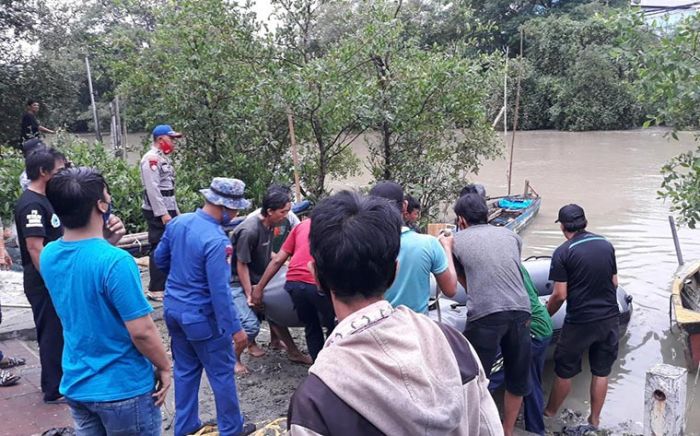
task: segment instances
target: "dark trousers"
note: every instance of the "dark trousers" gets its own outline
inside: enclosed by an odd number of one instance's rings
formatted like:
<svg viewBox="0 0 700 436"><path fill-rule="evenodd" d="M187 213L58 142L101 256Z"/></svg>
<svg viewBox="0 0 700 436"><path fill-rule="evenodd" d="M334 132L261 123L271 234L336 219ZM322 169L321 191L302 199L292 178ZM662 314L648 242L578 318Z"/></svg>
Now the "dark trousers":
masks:
<svg viewBox="0 0 700 436"><path fill-rule="evenodd" d="M525 427L527 431L541 435L545 435L545 428L543 416L545 406L542 383L542 374L545 361L546 352L551 340L551 336L543 338L531 338L531 347L532 353L530 369L530 393L523 398L524 414Z"/></svg>
<svg viewBox="0 0 700 436"><path fill-rule="evenodd" d="M505 386L507 391L516 396L526 396L529 392L529 371L531 358L530 323L530 313L522 311L505 311L491 314L467 323L465 335L475 350L479 357L487 377L491 377L491 370L500 350L503 357L504 365Z"/></svg>
<svg viewBox="0 0 700 436"><path fill-rule="evenodd" d="M148 241L150 245L149 264L149 291L155 291L160 292L164 291L167 275L155 266L154 254L158 244L160 241L165 230L165 226L160 217L155 217L152 211L143 209L142 211L148 227ZM177 216L177 212L173 210L167 212L173 218Z"/></svg>
<svg viewBox="0 0 700 436"><path fill-rule="evenodd" d="M285 283L285 290L291 295L295 310L299 319L304 325L306 341L310 356L315 360L322 349L325 341L323 329L325 326L326 332L325 338L331 333L335 326L335 316L332 304L329 295L321 293L316 286L303 282L289 281Z"/></svg>
<svg viewBox="0 0 700 436"><path fill-rule="evenodd" d="M36 328L41 366L41 386L45 400L54 400L60 397L59 387L62 376L62 355L64 342L62 325L54 307L47 289L43 286L43 289L34 289L25 293L31 306Z"/></svg>

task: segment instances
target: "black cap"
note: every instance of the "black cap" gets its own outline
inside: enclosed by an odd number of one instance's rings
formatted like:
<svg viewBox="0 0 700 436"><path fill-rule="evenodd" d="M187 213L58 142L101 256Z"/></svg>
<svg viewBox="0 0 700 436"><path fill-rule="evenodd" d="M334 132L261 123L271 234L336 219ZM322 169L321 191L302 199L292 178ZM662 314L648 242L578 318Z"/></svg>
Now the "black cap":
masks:
<svg viewBox="0 0 700 436"><path fill-rule="evenodd" d="M554 223L575 223L586 220L584 209L578 205L574 204L569 204L564 206L559 210L558 214L558 218Z"/></svg>
<svg viewBox="0 0 700 436"><path fill-rule="evenodd" d="M404 193L402 187L398 183L391 181L380 181L370 190L369 195L384 198L395 203L400 210L403 210Z"/></svg>

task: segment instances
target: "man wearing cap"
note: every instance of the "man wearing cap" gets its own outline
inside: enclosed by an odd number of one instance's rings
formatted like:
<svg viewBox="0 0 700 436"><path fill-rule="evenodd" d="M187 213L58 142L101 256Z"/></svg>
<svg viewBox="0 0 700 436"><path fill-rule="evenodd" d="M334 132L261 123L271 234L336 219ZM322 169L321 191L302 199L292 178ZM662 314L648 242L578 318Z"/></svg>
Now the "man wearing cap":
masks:
<svg viewBox="0 0 700 436"><path fill-rule="evenodd" d="M247 337L241 326L238 314L231 297L230 280L230 263L234 252L222 226L230 223L238 214L239 210L249 208L250 202L244 198L245 183L237 179L215 178L208 189L201 190L205 200L204 206L195 212L180 215L168 225L154 255L157 266L169 275L164 303L164 317L172 341L171 345L174 364L175 403L176 407L175 436L182 436L196 432L203 426L198 414L198 397L202 368L206 371L215 398L218 430L222 436L248 434L255 430L254 424L244 424L238 401L234 372L236 360L231 340L232 336L237 350L241 350L247 346Z"/></svg>
<svg viewBox="0 0 700 436"><path fill-rule="evenodd" d="M178 208L175 196L175 172L169 157L174 150L174 139L183 136L179 133L174 131L170 125L157 125L153 131L153 143L151 149L145 153L141 160L140 165L141 178L144 189L143 213L148 225L148 239L151 249L149 268L150 279L147 294L150 299L161 301L163 297L163 291L165 287L166 275L155 266L153 255L162 236L166 225L171 219L179 214Z"/></svg>
<svg viewBox="0 0 700 436"><path fill-rule="evenodd" d="M587 222L583 208L575 204L570 204L560 208L557 221L567 241L558 247L553 254L549 277L554 283L554 290L546 306L551 316L567 301L565 320L554 356L556 376L544 415L554 417L571 389L571 379L581 371L582 354L588 351L592 376L590 391L591 395L591 411L587 421L593 428L597 428L607 391L608 377L618 354L619 328L619 311L616 294L618 282L615 253L612 244L603 237L586 231Z"/></svg>

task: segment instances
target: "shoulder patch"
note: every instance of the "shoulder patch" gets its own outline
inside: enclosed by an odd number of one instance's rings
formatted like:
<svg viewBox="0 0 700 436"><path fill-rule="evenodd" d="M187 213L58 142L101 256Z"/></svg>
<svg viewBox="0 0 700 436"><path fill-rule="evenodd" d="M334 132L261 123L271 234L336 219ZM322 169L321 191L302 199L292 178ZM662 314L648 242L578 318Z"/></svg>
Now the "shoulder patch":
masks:
<svg viewBox="0 0 700 436"><path fill-rule="evenodd" d="M61 222L58 216L54 213L51 218L51 224L53 228L57 228L61 226Z"/></svg>
<svg viewBox="0 0 700 436"><path fill-rule="evenodd" d="M37 212L39 211L35 210L31 210L31 211L27 216L26 214L26 219L27 219L25 227L28 228L32 228L43 227L42 220L42 215Z"/></svg>
<svg viewBox="0 0 700 436"><path fill-rule="evenodd" d="M153 171L157 170L158 166L159 160L154 158L150 158L152 159L149 159L149 165L151 170Z"/></svg>

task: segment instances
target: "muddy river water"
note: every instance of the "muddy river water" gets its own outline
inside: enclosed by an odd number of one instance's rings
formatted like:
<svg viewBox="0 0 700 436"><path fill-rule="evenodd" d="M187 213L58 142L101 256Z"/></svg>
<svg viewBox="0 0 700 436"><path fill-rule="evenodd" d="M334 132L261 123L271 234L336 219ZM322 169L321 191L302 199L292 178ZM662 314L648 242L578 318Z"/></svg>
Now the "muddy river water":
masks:
<svg viewBox="0 0 700 436"><path fill-rule="evenodd" d="M668 220L668 205L657 199L657 191L661 182L660 167L673 156L695 146L692 134L682 134L679 141L667 140L663 130L576 133L543 131L518 133L513 170L513 191L520 192L527 178L544 199L538 216L522 234L524 241L524 257L535 255L550 255L564 239L555 220L560 205L576 202L586 210L590 230L608 237L616 248L620 284L634 297L634 311L628 331L621 343L618 361L611 374L609 391L602 416L602 425L617 434L625 431L642 432L645 373L653 365L661 362L684 367L683 347L676 334L670 332L668 315L670 286L677 263ZM485 185L490 196L507 192L506 162L504 158L486 163L474 180ZM575 379L574 388L564 407L587 413L590 376L586 369ZM694 374L688 377L688 429L691 434L700 435L700 397L700 386L695 386ZM684 256L687 260L700 259L700 230L681 229L679 233ZM551 362L546 370L548 375L546 392L552 375ZM365 151L361 147L357 151L361 156ZM361 176L351 184L361 183Z"/></svg>

